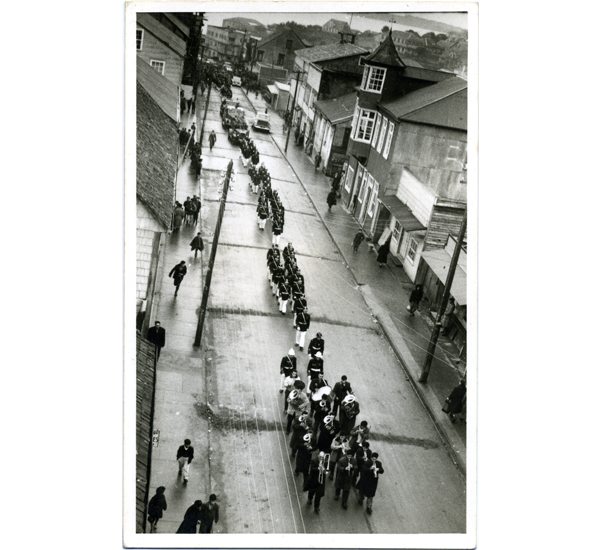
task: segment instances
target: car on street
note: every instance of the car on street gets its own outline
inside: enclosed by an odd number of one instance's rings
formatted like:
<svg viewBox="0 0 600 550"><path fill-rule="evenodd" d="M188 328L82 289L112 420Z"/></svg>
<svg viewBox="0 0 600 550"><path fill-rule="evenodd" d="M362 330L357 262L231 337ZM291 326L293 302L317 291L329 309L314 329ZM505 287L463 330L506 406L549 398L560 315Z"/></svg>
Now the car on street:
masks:
<svg viewBox="0 0 600 550"><path fill-rule="evenodd" d="M258 113L254 121L253 126L254 130L261 131L269 133L271 130L269 118L269 114L265 113Z"/></svg>
<svg viewBox="0 0 600 550"><path fill-rule="evenodd" d="M240 77L238 76L233 76L232 79L232 86L237 86L241 87L242 85L242 81Z"/></svg>

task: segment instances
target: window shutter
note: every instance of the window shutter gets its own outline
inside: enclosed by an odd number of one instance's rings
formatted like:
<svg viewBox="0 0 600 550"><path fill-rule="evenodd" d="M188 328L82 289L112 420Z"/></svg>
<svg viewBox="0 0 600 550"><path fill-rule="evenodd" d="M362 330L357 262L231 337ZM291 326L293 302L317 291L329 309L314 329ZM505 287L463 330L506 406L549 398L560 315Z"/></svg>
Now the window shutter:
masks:
<svg viewBox="0 0 600 550"><path fill-rule="evenodd" d="M390 149L394 131L395 125L390 121L389 125L388 134L383 155L386 160L387 160Z"/></svg>
<svg viewBox="0 0 600 550"><path fill-rule="evenodd" d="M379 138L377 144L377 152L380 154L387 135L386 133L388 124L388 119L383 117L383 121Z"/></svg>
<svg viewBox="0 0 600 550"><path fill-rule="evenodd" d="M377 113L376 118L375 128L374 129L372 139L372 146L375 147L377 143L377 140L381 122L382 116L380 113Z"/></svg>

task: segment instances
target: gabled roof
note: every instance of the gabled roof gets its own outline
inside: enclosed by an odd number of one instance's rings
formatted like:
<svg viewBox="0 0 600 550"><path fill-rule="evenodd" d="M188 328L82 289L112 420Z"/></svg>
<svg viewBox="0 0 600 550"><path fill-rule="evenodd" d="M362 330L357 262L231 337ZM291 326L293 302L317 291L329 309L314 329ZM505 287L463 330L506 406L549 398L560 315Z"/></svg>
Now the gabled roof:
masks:
<svg viewBox="0 0 600 550"><path fill-rule="evenodd" d="M139 81L137 84L137 127L136 192L138 197L152 212L160 223L166 228L170 228L172 216L174 193L174 181L177 169L177 153L179 136L175 122L168 116L163 111L145 90Z"/></svg>
<svg viewBox="0 0 600 550"><path fill-rule="evenodd" d="M179 94L178 87L152 67L142 58L138 57L136 65L137 67L137 80L160 107L173 121L178 122L178 104Z"/></svg>
<svg viewBox="0 0 600 550"><path fill-rule="evenodd" d="M368 52L368 50L354 44L346 43L338 43L334 44L328 44L297 50L294 53L299 57L310 62L317 62L336 59L350 56L363 54Z"/></svg>
<svg viewBox="0 0 600 550"><path fill-rule="evenodd" d="M186 42L177 36L148 13L137 13L137 23L156 36L163 43L184 58L186 51Z"/></svg>
<svg viewBox="0 0 600 550"><path fill-rule="evenodd" d="M406 65L399 56L392 39L391 30L384 40L373 53L363 58L363 61L369 64L377 64L388 67L397 67L401 68L406 67Z"/></svg>
<svg viewBox="0 0 600 550"><path fill-rule="evenodd" d="M354 92L337 98L315 101L313 106L318 110L333 124L341 122L347 119L352 119L354 112L358 93Z"/></svg>
<svg viewBox="0 0 600 550"><path fill-rule="evenodd" d="M460 77L456 76L446 80L420 89L394 100L380 103L380 107L397 119L467 131L467 81Z"/></svg>
<svg viewBox="0 0 600 550"><path fill-rule="evenodd" d="M265 37L257 44L257 48L262 47L268 43L286 34L291 33L300 41L300 43L306 46L306 42L291 28L285 26L285 29L279 32L269 35Z"/></svg>

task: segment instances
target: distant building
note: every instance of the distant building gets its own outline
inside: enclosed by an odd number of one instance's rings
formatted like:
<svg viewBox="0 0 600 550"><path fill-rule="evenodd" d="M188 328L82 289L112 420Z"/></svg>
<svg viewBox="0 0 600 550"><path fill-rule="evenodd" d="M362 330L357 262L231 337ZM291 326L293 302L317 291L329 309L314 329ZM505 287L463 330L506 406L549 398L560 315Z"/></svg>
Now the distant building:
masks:
<svg viewBox="0 0 600 550"><path fill-rule="evenodd" d="M265 36L268 32L266 26L256 20L242 17L234 17L232 18L223 19L222 26L224 28L229 28L247 33L259 37L259 39Z"/></svg>
<svg viewBox="0 0 600 550"><path fill-rule="evenodd" d="M299 49L306 48L306 44L294 30L286 27L285 29L264 38L257 44L256 48L257 52L255 62L267 67L285 69L286 75L293 70L295 56L294 51ZM261 72L258 68L255 72ZM266 74L265 70L262 75ZM259 77L264 80L263 76Z"/></svg>
<svg viewBox="0 0 600 550"><path fill-rule="evenodd" d="M210 59L227 62L234 64L243 61L244 44L247 42L247 33L230 28L208 25L205 40L205 56Z"/></svg>
<svg viewBox="0 0 600 550"><path fill-rule="evenodd" d="M322 26L323 31L333 33L338 33L342 31L351 31L350 27L347 22L334 19L330 19L329 21Z"/></svg>
<svg viewBox="0 0 600 550"><path fill-rule="evenodd" d="M143 60L175 85L181 85L182 81L184 64L186 53L186 46L189 35L189 28L177 18L170 14L149 12L145 13L138 12L137 16L136 33L136 45L137 57Z"/></svg>

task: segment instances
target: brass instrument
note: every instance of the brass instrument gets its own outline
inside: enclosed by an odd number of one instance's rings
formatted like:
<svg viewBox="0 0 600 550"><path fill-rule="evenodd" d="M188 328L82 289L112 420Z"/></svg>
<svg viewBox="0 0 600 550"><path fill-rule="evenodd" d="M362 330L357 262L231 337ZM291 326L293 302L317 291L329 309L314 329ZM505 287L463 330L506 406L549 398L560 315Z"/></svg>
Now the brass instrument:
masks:
<svg viewBox="0 0 600 550"><path fill-rule="evenodd" d="M376 462L373 462L373 466L372 464L371 469L373 472L373 474L375 478L378 478L378 470L379 472Z"/></svg>
<svg viewBox="0 0 600 550"><path fill-rule="evenodd" d="M356 399L354 395L348 394L342 401L341 405L343 408L347 416L350 418L354 417L358 413L356 413L354 404Z"/></svg>
<svg viewBox="0 0 600 550"><path fill-rule="evenodd" d="M322 452L319 455L319 463L318 468L319 472L318 477L319 484L322 484L324 482L325 476L329 471L330 461L330 454L328 453L326 454Z"/></svg>
<svg viewBox="0 0 600 550"><path fill-rule="evenodd" d="M314 401L322 401L324 397L330 394L332 390L332 388L328 386L323 386L316 391L311 395L311 399Z"/></svg>

